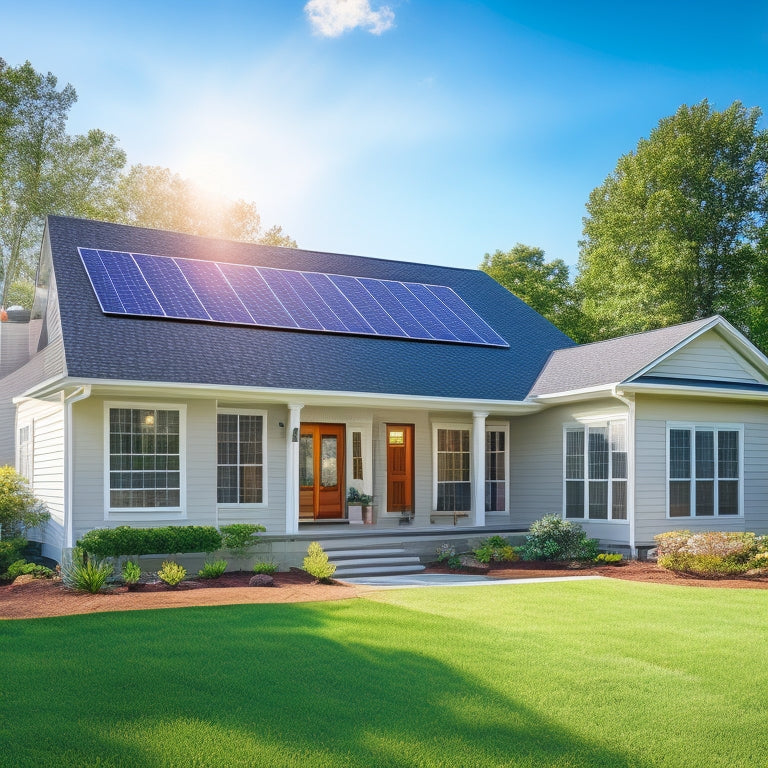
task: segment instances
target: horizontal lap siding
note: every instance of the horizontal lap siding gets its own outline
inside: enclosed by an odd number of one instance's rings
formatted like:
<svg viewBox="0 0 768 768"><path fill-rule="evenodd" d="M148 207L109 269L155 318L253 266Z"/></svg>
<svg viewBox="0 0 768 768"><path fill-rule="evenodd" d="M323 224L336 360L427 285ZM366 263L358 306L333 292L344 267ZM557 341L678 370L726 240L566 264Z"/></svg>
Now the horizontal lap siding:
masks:
<svg viewBox="0 0 768 768"><path fill-rule="evenodd" d="M760 374L726 342L714 331L710 331L689 344L652 369L649 373L653 375L662 375L715 380L724 380L744 382L762 381Z"/></svg>
<svg viewBox="0 0 768 768"><path fill-rule="evenodd" d="M654 535L664 531L686 528L694 530L750 530L762 533L768 532L768 407L758 403L718 403L701 399L691 399L638 396L637 405L636 439L637 443L636 540L639 545L652 543ZM743 459L744 481L744 517L733 518L723 517L668 519L666 515L666 484L667 460L666 429L667 421L697 423L725 423L744 424L744 453Z"/></svg>
<svg viewBox="0 0 768 768"><path fill-rule="evenodd" d="M512 420L510 437L511 523L524 527L547 514L563 515L563 429L564 425L626 416L627 410L625 406L613 399L554 407L537 414ZM628 525L623 523L578 521L583 524L589 535L609 541L623 542L628 540Z"/></svg>

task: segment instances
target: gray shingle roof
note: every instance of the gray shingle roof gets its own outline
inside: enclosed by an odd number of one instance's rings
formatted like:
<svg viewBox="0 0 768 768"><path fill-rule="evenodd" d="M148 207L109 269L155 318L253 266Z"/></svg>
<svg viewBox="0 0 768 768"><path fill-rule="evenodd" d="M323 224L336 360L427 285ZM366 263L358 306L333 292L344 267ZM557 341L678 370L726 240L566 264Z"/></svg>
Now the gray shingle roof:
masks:
<svg viewBox="0 0 768 768"><path fill-rule="evenodd" d="M670 327L554 351L531 390L531 396L545 395L622 382L649 365L672 348L713 321L711 317Z"/></svg>
<svg viewBox="0 0 768 768"><path fill-rule="evenodd" d="M93 221L54 216L48 218L48 230L58 291L68 373L71 377L357 392L460 398L523 400L553 349L572 346L573 342L519 299L480 271L239 243ZM510 344L509 349L269 329L162 319L106 316L101 311L78 254L77 247L107 249L444 285L451 287Z"/></svg>

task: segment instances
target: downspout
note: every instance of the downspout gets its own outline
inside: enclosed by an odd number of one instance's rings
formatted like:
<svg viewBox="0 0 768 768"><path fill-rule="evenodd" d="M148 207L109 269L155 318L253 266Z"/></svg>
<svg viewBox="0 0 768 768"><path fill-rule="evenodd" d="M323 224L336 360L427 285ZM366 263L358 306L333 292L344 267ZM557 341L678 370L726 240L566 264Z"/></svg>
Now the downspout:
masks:
<svg viewBox="0 0 768 768"><path fill-rule="evenodd" d="M85 385L77 388L66 397L62 391L62 402L64 406L64 490L64 535L63 550L69 550L74 546L73 535L74 472L73 449L72 404L85 399L91 396L91 385Z"/></svg>
<svg viewBox="0 0 768 768"><path fill-rule="evenodd" d="M612 388L612 395L627 406L628 410L627 437L628 450L627 507L627 511L629 527L629 536L630 558L637 558L636 537L635 502L635 469L636 465L635 456L636 452L635 433L635 402L634 397L628 398L618 391L615 384Z"/></svg>

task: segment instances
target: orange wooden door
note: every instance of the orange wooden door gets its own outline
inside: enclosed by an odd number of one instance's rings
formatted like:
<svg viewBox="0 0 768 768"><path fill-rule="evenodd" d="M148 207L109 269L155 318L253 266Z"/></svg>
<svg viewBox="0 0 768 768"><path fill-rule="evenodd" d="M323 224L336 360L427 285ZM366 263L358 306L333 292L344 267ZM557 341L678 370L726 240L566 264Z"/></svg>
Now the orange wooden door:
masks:
<svg viewBox="0 0 768 768"><path fill-rule="evenodd" d="M414 477L413 464L414 460L413 441L413 425L391 425L387 424L387 511L396 513L413 512L413 485Z"/></svg>
<svg viewBox="0 0 768 768"><path fill-rule="evenodd" d="M299 458L299 519L340 519L344 517L345 497L344 468L344 444L345 426L336 424L302 424L300 431Z"/></svg>

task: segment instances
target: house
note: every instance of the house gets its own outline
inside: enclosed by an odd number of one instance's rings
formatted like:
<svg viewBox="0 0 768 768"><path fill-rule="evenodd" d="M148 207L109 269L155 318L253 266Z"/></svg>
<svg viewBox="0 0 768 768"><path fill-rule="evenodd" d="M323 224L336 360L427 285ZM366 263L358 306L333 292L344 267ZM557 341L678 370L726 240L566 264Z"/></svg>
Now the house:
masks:
<svg viewBox="0 0 768 768"><path fill-rule="evenodd" d="M248 244L63 217L47 218L32 316L0 324L0 465L14 462L53 515L42 534L44 554L58 560L87 529L125 525L261 523L281 565L297 564L312 537L429 542L518 531L549 512L577 521L605 547L634 554L652 545L655 533L676 528L768 531L768 359L719 316L581 347L481 271ZM374 497L373 522L364 526L349 518L345 501L349 486Z"/></svg>

